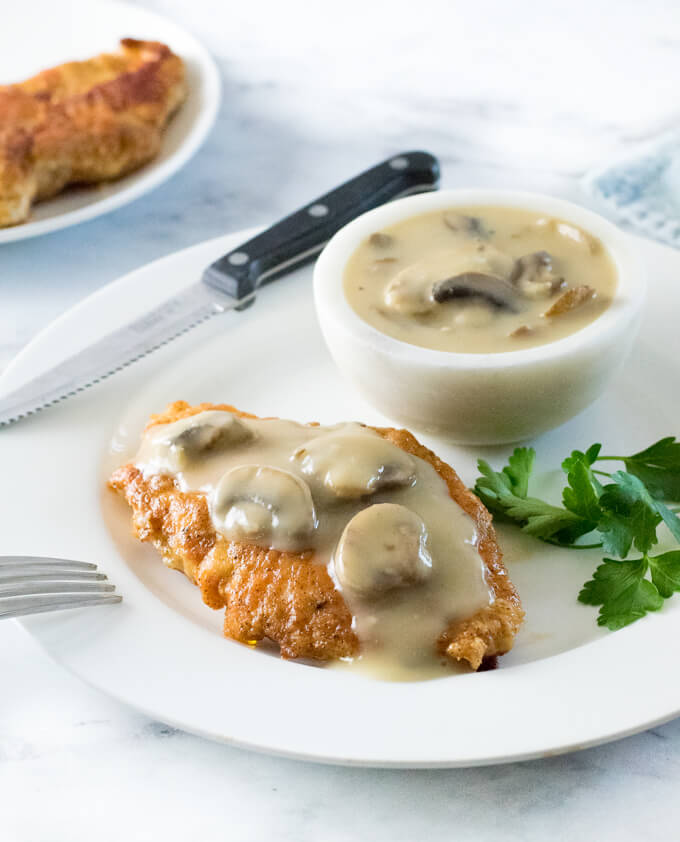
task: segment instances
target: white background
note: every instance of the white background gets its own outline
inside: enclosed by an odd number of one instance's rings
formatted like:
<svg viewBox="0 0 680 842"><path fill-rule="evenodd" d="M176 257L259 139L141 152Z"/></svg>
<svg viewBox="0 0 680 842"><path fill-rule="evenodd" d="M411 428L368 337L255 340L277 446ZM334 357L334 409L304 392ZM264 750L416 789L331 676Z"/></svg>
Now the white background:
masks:
<svg viewBox="0 0 680 842"><path fill-rule="evenodd" d="M385 156L411 148L427 148L442 159L445 186L521 186L588 202L579 185L581 175L658 132L680 123L680 5L671 0L538 2L422 0L418 3L358 2L156 0L143 4L173 18L202 39L218 59L225 83L219 122L205 146L183 171L155 192L102 219L37 239L4 245L0 250L0 367L43 326L89 292L144 262L226 231L267 223ZM337 769L266 758L187 736L118 706L54 666L14 622L0 626L0 839L4 842L219 839L240 840L451 840L676 839L679 818L680 728L678 721L613 745L559 758L486 769L426 772ZM669 658L677 656L677 646L669 641Z"/></svg>

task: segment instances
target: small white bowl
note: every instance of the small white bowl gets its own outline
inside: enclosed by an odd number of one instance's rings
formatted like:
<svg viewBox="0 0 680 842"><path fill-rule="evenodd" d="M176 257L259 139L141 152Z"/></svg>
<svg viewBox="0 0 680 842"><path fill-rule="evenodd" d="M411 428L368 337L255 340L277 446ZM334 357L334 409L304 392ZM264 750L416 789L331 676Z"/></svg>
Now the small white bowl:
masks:
<svg viewBox="0 0 680 842"><path fill-rule="evenodd" d="M636 333L646 285L643 272L622 231L599 215L571 203L538 194L484 189L461 189L422 194L398 200L363 214L336 233L319 256L314 273L314 292L317 315L326 342L339 369L376 409L408 427L448 436L454 442L466 444L502 444L526 439L564 423L595 400L624 362ZM600 239L612 258L619 278L613 302L596 320L575 333L554 342L522 350L490 354L445 352L412 345L384 334L361 319L352 309L344 294L343 279L348 258L368 235L407 218L433 210L482 205L523 208L573 223Z"/></svg>

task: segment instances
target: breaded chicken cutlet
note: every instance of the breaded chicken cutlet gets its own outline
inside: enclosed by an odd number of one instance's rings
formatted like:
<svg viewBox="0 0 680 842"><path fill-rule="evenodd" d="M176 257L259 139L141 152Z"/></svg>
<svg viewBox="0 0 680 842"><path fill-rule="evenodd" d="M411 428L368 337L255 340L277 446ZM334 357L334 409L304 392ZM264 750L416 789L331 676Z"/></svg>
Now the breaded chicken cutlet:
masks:
<svg viewBox="0 0 680 842"><path fill-rule="evenodd" d="M133 510L133 532L140 541L153 543L169 567L182 571L200 590L204 602L213 609L225 608L224 635L248 645L267 639L278 643L282 657L327 660L356 657L363 650L350 600L338 583L337 565L334 575L326 563L314 563L314 550L278 550L230 539L217 529L205 490L187 490L170 471L150 470L138 460L116 469L109 481L110 488L122 495ZM456 513L475 530L476 544L472 549L489 594L488 603L476 607L471 614L442 624L431 640L432 650L454 661L466 662L476 670L510 650L523 618L519 597L505 570L489 512L452 469L405 430L350 425L352 430L296 425L305 432L325 431L315 441L331 442L337 448L338 437L357 443L362 430L371 435L371 447L377 438L398 448L411 461L423 460L448 504L457 503ZM197 416L215 423L209 416L227 412L246 423L265 424L277 419L261 419L227 405L203 404L192 406L180 400L149 420L144 438L161 436L179 422ZM336 491L345 497L333 505L346 506L348 478L343 466L322 463L324 482L333 474ZM377 472L383 479L384 497L399 479L393 465ZM310 458L314 444L296 450L293 458ZM202 436L204 447L216 440L214 431ZM370 504L363 498L358 504L365 511ZM249 450L240 461L252 461ZM195 427L189 434L197 440Z"/></svg>
<svg viewBox="0 0 680 842"><path fill-rule="evenodd" d="M151 160L159 151L163 128L187 96L183 61L162 43L125 38L121 42L119 52L100 55L89 60L66 63L44 71L24 82L0 87L0 228L26 221L33 203L57 194L70 184L103 182L121 177Z"/></svg>

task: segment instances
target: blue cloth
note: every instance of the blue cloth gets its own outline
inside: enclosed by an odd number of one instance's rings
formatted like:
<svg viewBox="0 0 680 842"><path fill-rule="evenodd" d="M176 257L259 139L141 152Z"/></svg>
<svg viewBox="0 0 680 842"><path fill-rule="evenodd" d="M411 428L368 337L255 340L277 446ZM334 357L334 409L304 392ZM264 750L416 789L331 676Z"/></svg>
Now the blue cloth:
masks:
<svg viewBox="0 0 680 842"><path fill-rule="evenodd" d="M680 133L674 133L648 145L637 154L590 175L586 181L586 187L601 205L620 222L642 234L680 249Z"/></svg>

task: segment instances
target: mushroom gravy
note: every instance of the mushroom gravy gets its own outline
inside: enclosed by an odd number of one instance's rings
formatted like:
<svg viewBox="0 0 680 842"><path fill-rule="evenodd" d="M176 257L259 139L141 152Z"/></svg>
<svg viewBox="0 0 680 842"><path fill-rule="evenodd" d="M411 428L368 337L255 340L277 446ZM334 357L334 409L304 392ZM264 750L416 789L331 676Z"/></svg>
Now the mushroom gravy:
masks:
<svg viewBox="0 0 680 842"><path fill-rule="evenodd" d="M613 262L600 241L573 224L523 209L483 206L431 212L406 219L369 236L350 257L343 277L346 300L360 317L381 332L410 344L446 352L485 353L511 351L552 342L574 333L600 316L610 304L618 281Z"/></svg>
<svg viewBox="0 0 680 842"><path fill-rule="evenodd" d="M182 490L206 493L214 528L229 541L239 541L277 549L309 553L309 564L325 564L351 612L363 652L351 664L382 678L411 679L449 673L457 667L436 652L435 641L453 620L465 618L491 602L473 520L451 499L446 483L429 463L404 451L368 428L354 422L323 427L275 419L242 419L227 411L209 410L172 423L149 428L134 461L145 473L170 473Z"/></svg>

